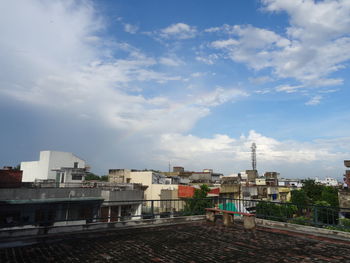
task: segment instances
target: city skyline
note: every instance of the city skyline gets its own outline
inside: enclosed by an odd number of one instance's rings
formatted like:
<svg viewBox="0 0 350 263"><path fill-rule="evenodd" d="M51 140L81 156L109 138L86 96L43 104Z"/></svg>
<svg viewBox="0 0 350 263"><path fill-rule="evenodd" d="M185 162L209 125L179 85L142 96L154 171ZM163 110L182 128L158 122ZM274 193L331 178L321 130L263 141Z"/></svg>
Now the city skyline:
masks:
<svg viewBox="0 0 350 263"><path fill-rule="evenodd" d="M182 166L189 170L211 168L226 175L251 168L250 147L254 141L257 146L257 167L259 171L276 171L286 178L324 177L329 176L341 180L344 172L343 160L350 158L350 137L347 132L350 128L348 100L349 96L350 22L350 3L346 1L279 0L223 1L219 2L187 1L4 1L0 3L0 67L0 119L2 123L0 165L15 165L23 161L37 160L40 150L52 150L72 152L87 161L95 173L104 174L111 168L157 169L167 171L169 162L174 166Z"/></svg>

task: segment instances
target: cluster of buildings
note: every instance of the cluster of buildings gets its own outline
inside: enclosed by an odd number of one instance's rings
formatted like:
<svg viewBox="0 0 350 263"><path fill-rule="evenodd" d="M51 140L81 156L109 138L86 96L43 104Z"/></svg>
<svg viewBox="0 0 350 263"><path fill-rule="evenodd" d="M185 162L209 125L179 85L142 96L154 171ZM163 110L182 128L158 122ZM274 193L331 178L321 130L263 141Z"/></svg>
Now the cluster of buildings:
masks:
<svg viewBox="0 0 350 263"><path fill-rule="evenodd" d="M215 172L211 169L205 169L201 171L187 171L182 167L173 167L172 171L165 172L152 170L110 169L108 175L108 182L94 181L85 180L90 168L85 161L71 153L54 151L40 151L39 161L22 162L19 170L6 167L0 171L0 187L5 189L0 190L0 223L25 222L32 224L41 224L53 221L57 224L77 223L99 221L117 221L123 218L136 219L147 213L150 208L160 213L183 209L183 204L177 203L176 209L168 206L162 207L167 202L157 202L145 200L169 200L190 198L202 184L208 185L210 189L208 196L223 198L285 202L291 199L291 190L302 187L301 180L280 178L280 174L276 172L267 172L260 177L257 170L248 170L227 176Z"/></svg>

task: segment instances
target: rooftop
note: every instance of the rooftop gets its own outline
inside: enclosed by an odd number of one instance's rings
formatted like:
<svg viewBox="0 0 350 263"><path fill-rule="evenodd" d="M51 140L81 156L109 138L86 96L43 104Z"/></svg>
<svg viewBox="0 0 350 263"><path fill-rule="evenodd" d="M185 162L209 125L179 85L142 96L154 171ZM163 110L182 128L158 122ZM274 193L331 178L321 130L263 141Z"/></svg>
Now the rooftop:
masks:
<svg viewBox="0 0 350 263"><path fill-rule="evenodd" d="M23 247L5 248L0 249L0 262L6 262L129 262L252 262L350 262L350 241L337 240L281 230L258 227L256 232L245 232L241 224L236 224L232 227L225 227L220 224L214 224L201 221L201 222L163 226L149 228L127 229L89 234L82 234L66 235L54 239L46 240L42 243Z"/></svg>

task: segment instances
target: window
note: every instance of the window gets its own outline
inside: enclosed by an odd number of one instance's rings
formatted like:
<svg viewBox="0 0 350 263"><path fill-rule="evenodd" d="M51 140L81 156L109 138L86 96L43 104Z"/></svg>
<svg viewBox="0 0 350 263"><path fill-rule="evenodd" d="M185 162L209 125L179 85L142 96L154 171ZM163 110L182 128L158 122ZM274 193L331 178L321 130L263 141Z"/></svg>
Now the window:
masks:
<svg viewBox="0 0 350 263"><path fill-rule="evenodd" d="M80 174L72 174L72 180L82 180L82 175Z"/></svg>
<svg viewBox="0 0 350 263"><path fill-rule="evenodd" d="M74 168L78 168L78 162L74 162Z"/></svg>
<svg viewBox="0 0 350 263"><path fill-rule="evenodd" d="M64 173L61 173L61 183L64 183Z"/></svg>

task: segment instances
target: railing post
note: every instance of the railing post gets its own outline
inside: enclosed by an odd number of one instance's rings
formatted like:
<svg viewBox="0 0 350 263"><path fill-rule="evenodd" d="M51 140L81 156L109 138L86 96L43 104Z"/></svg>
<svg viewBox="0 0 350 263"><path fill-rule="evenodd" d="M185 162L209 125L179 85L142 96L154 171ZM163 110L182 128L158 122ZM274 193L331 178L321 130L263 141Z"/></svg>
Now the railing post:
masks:
<svg viewBox="0 0 350 263"><path fill-rule="evenodd" d="M318 222L318 207L316 206L314 206L314 222L317 226Z"/></svg>
<svg viewBox="0 0 350 263"><path fill-rule="evenodd" d="M155 218L154 211L154 200L152 200L151 203L151 210L152 218L154 219Z"/></svg>

